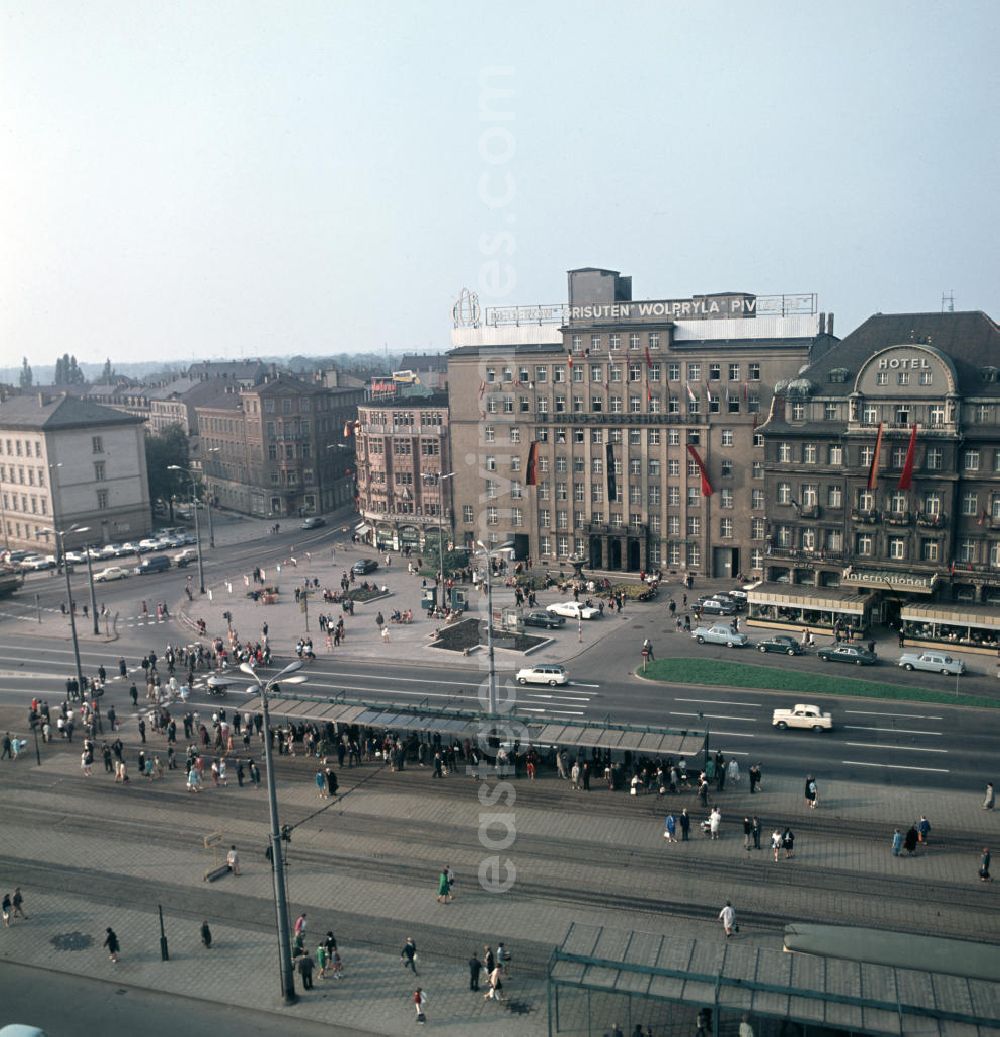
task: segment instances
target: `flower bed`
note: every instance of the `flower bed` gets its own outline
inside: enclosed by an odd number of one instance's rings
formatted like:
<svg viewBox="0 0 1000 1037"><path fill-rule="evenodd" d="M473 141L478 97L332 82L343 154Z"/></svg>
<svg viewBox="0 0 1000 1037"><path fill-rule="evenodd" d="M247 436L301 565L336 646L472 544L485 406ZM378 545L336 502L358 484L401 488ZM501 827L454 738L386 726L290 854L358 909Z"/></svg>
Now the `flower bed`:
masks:
<svg viewBox="0 0 1000 1037"><path fill-rule="evenodd" d="M437 649L465 654L480 645L485 645L487 634L485 620L470 618L439 628L436 638L430 647ZM545 642L547 638L525 634L514 634L494 629L494 648L524 652Z"/></svg>

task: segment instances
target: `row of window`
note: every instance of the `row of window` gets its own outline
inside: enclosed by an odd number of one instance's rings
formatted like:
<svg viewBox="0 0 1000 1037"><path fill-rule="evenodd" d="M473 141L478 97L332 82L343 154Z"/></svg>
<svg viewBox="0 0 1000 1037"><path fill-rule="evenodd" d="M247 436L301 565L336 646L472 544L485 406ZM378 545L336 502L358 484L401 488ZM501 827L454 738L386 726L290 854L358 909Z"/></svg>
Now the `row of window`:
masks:
<svg viewBox="0 0 1000 1037"><path fill-rule="evenodd" d="M13 485L19 485L36 486L40 488L45 488L45 467L30 467L0 464L0 483L9 483Z"/></svg>
<svg viewBox="0 0 1000 1037"><path fill-rule="evenodd" d="M723 381L723 365L718 363L689 362L685 365L679 362L642 361L638 359L628 364L574 363L547 365L536 365L533 370L527 366L502 368L486 367L484 381L486 385L501 383L526 385L567 382L571 378L573 382L582 383L588 371L591 383L622 382L626 374L628 381L636 382L644 380L659 381L665 371L666 381L680 381L682 377L699 392L704 370L708 383ZM759 382L761 376L760 363L748 363L745 382ZM741 364L731 363L727 365L728 381L741 382Z"/></svg>
<svg viewBox="0 0 1000 1037"><path fill-rule="evenodd" d="M939 539L921 537L914 546L908 537L894 534L881 534L873 532L856 532L853 541L853 552L856 557L871 559L882 557L895 562L918 560L925 563L939 563L943 555L942 545ZM781 549L799 549L807 552L824 551L840 552L843 548L843 537L839 530L799 529L797 538L792 527L779 524L774 533L774 545ZM956 541L955 559L957 564L981 564L985 562L995 568L1000 568L1000 541L990 541L966 537Z"/></svg>
<svg viewBox="0 0 1000 1037"><path fill-rule="evenodd" d="M24 440L7 438L0 441L0 456L33 458L42 458L41 440ZM99 454L104 452L102 436L96 435L91 437L92 441L92 453Z"/></svg>
<svg viewBox="0 0 1000 1037"><path fill-rule="evenodd" d="M444 423L444 416L442 411L397 411L389 412L379 409L364 411L368 424L376 426L414 427L418 425L422 427L441 427Z"/></svg>
<svg viewBox="0 0 1000 1037"><path fill-rule="evenodd" d="M682 397L671 395L665 399L649 391L646 395L632 394L627 398L611 392L608 396L594 395L587 400L583 395L574 395L571 399L557 392L553 398L538 395L534 399L534 411L529 397L491 396L486 400L486 414L534 413L542 418L550 413L637 414L661 414L678 415L683 413L694 419L703 414L723 414L738 415L745 411L752 414L760 413L760 398L758 392L749 392L744 399L737 395L722 396L710 392L704 401L700 396Z"/></svg>
<svg viewBox="0 0 1000 1037"><path fill-rule="evenodd" d="M798 446L790 442L782 441L775 444L775 459L780 463L818 464L822 455L825 464L839 467L850 463L850 452L856 452L856 464L863 466L870 465L873 459L875 447L873 443L850 448L837 444L827 444L824 448L815 443L803 443ZM993 473L1000 473L1000 448L993 449L991 458L986 452L977 447L962 450L959 459L960 470L968 472L980 471L984 460L989 457ZM927 446L923 453L923 469L933 471L943 470L945 459L945 451L943 447ZM899 471L903 468L909 444L896 444L888 452L890 467Z"/></svg>
<svg viewBox="0 0 1000 1037"><path fill-rule="evenodd" d="M2 495L4 511L19 512L44 515L48 515L48 501L46 497L39 497L33 494L4 493Z"/></svg>

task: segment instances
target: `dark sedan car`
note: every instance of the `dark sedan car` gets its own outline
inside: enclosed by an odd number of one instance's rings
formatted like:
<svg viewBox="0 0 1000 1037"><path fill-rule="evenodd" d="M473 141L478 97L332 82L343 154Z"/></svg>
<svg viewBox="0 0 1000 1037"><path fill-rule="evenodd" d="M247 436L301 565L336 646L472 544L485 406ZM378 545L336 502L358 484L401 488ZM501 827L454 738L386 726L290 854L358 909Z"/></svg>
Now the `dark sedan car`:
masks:
<svg viewBox="0 0 1000 1037"><path fill-rule="evenodd" d="M352 565L352 572L356 575L364 575L376 571L379 567L378 562L372 559L361 559Z"/></svg>
<svg viewBox="0 0 1000 1037"><path fill-rule="evenodd" d="M824 661L831 661L849 663L857 665L873 665L879 661L877 655L860 646L840 644L820 649L817 653L818 657Z"/></svg>
<svg viewBox="0 0 1000 1037"><path fill-rule="evenodd" d="M778 634L757 643L757 650L762 653L779 653L791 656L802 654L803 649L800 643L788 635Z"/></svg>
<svg viewBox="0 0 1000 1037"><path fill-rule="evenodd" d="M534 626L551 629L565 626L566 620L564 616L558 615L542 610L526 612L523 617L523 621L526 626Z"/></svg>
<svg viewBox="0 0 1000 1037"><path fill-rule="evenodd" d="M698 608L703 615L732 615L736 613L737 609L734 603L720 598L708 598L699 603Z"/></svg>

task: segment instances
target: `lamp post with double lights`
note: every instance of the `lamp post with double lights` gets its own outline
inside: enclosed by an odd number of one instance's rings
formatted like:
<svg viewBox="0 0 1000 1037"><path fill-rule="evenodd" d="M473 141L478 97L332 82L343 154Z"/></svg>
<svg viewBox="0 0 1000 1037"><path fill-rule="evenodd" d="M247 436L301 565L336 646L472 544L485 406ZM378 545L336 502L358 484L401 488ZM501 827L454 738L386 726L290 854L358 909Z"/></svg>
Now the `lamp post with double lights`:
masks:
<svg viewBox="0 0 1000 1037"><path fill-rule="evenodd" d="M191 489L192 509L194 513L197 557L199 578L199 589L201 594L205 594L206 590L205 586L201 539L200 534L199 511L195 477L192 470L179 465L168 465L168 470L183 472L187 474L191 480Z"/></svg>
<svg viewBox="0 0 1000 1037"><path fill-rule="evenodd" d="M240 670L254 680L260 693L263 717L264 754L270 823L269 843L271 847L273 887L279 948L280 987L284 1004L294 1004L297 999L294 987L282 851L272 756L268 695L279 686L279 682L297 684L305 682L306 677L294 674L304 666L301 660L295 660L265 682L248 662L241 663Z"/></svg>
<svg viewBox="0 0 1000 1037"><path fill-rule="evenodd" d="M54 534L57 541L57 550L63 561L63 570L65 579L72 640L79 694L82 700L84 685L77 630L75 622L75 612L70 581L69 568L65 561L65 536L67 532L76 533L81 533L89 531L89 527L80 527L74 526L67 530L58 530L53 527L46 527L46 531Z"/></svg>
<svg viewBox="0 0 1000 1037"><path fill-rule="evenodd" d="M439 558L438 581L440 592L439 606L443 611L445 606L444 575L444 533L442 524L439 533ZM422 476L423 480L431 484L439 486L445 481L455 475L455 470L445 473L428 473ZM440 503L443 521L445 512L442 493Z"/></svg>
<svg viewBox="0 0 1000 1037"><path fill-rule="evenodd" d="M499 712L499 708L495 661L495 650L493 632L492 564L494 555L505 552L513 547L513 543L509 541L489 549L482 541L475 541L486 560L487 601L488 606L487 639L489 670L488 699L488 711L491 715L495 715Z"/></svg>
<svg viewBox="0 0 1000 1037"><path fill-rule="evenodd" d="M89 547L85 547L84 551L87 567L92 614L93 618L93 631L95 635L99 635L100 631L93 572L91 555Z"/></svg>
<svg viewBox="0 0 1000 1037"><path fill-rule="evenodd" d="M209 527L209 548L215 549L214 534L214 528L212 514L211 494L206 494L206 503ZM213 447L208 450L209 453L221 453L221 447Z"/></svg>

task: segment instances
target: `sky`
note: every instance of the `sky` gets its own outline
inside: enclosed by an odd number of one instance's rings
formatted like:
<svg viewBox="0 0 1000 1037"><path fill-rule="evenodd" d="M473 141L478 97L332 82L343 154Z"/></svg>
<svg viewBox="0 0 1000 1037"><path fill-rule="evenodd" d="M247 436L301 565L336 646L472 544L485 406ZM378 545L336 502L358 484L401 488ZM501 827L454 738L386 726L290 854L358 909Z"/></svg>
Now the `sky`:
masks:
<svg viewBox="0 0 1000 1037"><path fill-rule="evenodd" d="M599 265L631 274L636 299L673 299L730 289L765 294L815 292L842 336L874 312L939 311L946 292L957 309L981 309L1000 319L1000 132L1000 4L847 0L821 4L770 2L437 2L206 0L0 0L0 365L49 364L65 351L91 362L447 348L453 303L464 286L478 292L483 306L563 302L568 268Z"/></svg>

